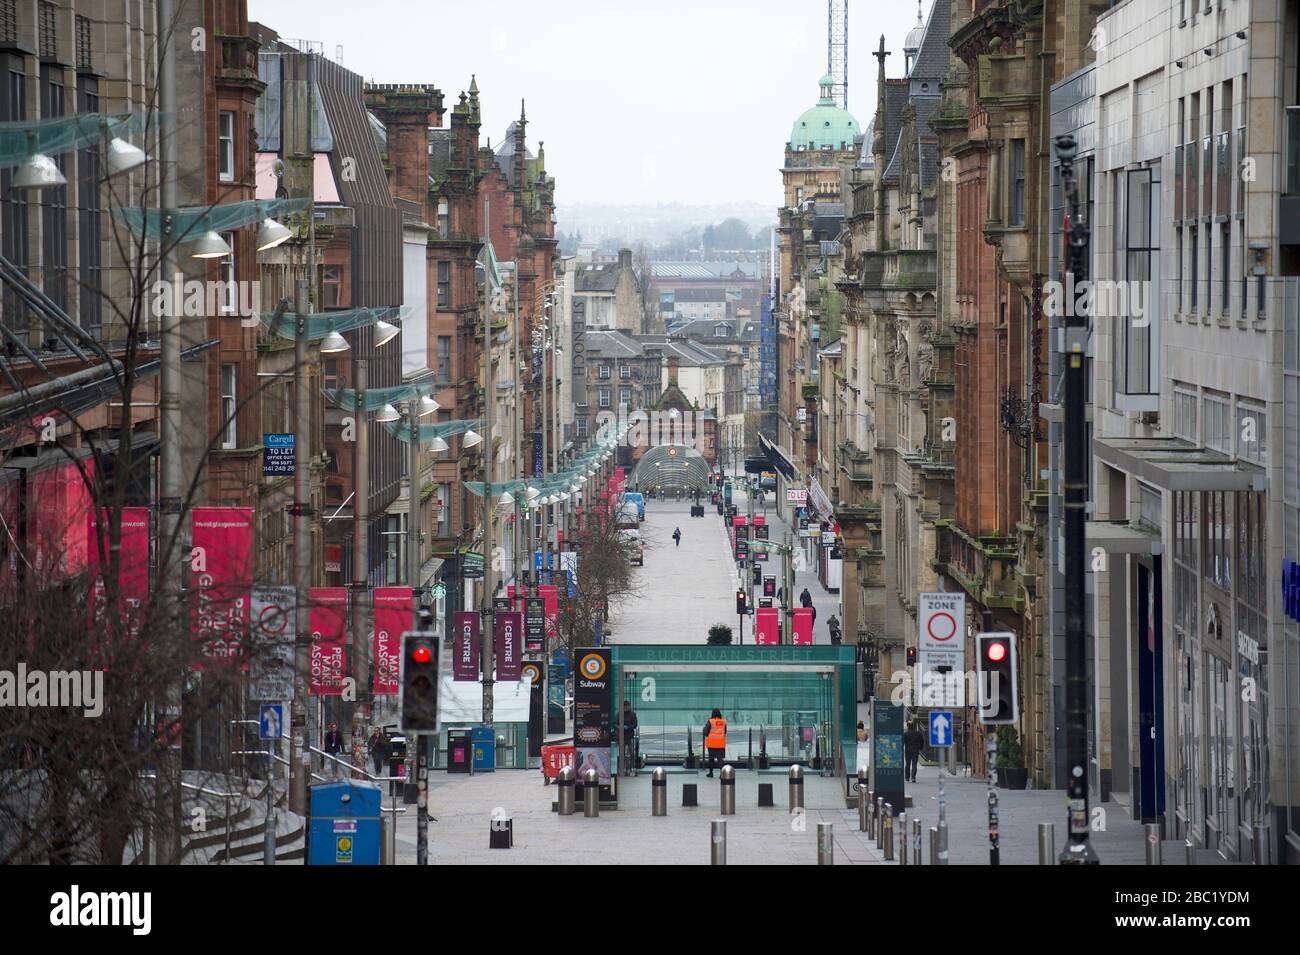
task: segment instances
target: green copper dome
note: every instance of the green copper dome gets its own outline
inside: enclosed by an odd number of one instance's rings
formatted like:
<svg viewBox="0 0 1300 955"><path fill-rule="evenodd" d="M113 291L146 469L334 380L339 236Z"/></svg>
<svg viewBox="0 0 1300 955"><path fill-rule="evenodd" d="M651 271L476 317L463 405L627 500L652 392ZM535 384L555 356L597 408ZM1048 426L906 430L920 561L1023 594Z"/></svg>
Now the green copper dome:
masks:
<svg viewBox="0 0 1300 955"><path fill-rule="evenodd" d="M817 105L804 112L794 123L789 142L792 150L851 149L860 130L855 118L846 110L835 105L832 91L834 82L829 73L820 79L820 98Z"/></svg>

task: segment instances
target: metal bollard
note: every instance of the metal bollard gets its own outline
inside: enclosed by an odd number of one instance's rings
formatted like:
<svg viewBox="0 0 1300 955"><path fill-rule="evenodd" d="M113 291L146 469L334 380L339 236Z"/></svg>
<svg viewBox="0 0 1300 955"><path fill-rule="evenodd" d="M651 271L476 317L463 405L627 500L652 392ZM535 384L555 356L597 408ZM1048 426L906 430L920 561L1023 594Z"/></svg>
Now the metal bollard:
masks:
<svg viewBox="0 0 1300 955"><path fill-rule="evenodd" d="M859 830L865 833L869 831L868 794L866 787L863 783L859 782L857 786L857 802L859 825Z"/></svg>
<svg viewBox="0 0 1300 955"><path fill-rule="evenodd" d="M905 812L899 814L896 827L898 838L898 861L900 865L908 865L910 862L907 842L908 832L908 821Z"/></svg>
<svg viewBox="0 0 1300 955"><path fill-rule="evenodd" d="M598 775L596 769L588 769L584 774L584 817L591 818L599 816L599 788Z"/></svg>
<svg viewBox="0 0 1300 955"><path fill-rule="evenodd" d="M1156 823L1148 823L1144 825L1146 842L1145 853L1145 865L1162 865L1162 848L1160 832L1160 825Z"/></svg>
<svg viewBox="0 0 1300 955"><path fill-rule="evenodd" d="M929 844L930 848L929 859L929 865L939 865L939 859L938 828L935 826L929 828Z"/></svg>
<svg viewBox="0 0 1300 955"><path fill-rule="evenodd" d="M720 773L720 786L721 790L720 797L721 815L735 815L735 778L733 768L729 765L724 765Z"/></svg>
<svg viewBox="0 0 1300 955"><path fill-rule="evenodd" d="M714 820L711 824L711 865L726 865L726 820Z"/></svg>
<svg viewBox="0 0 1300 955"><path fill-rule="evenodd" d="M571 765L560 768L557 778L558 791L557 795L558 809L558 814L562 816L573 815L575 810L575 770Z"/></svg>
<svg viewBox="0 0 1300 955"><path fill-rule="evenodd" d="M1196 864L1195 851L1195 846L1192 840L1189 836L1185 843L1185 861L1187 865L1191 866Z"/></svg>
<svg viewBox="0 0 1300 955"><path fill-rule="evenodd" d="M804 790L803 769L796 764L791 766L788 775L788 789L789 811L793 812L804 809Z"/></svg>
<svg viewBox="0 0 1300 955"><path fill-rule="evenodd" d="M1253 860L1256 865L1267 865L1271 856L1271 848L1270 844L1271 834L1271 824L1264 822L1256 822L1252 824L1253 833L1254 851Z"/></svg>
<svg viewBox="0 0 1300 955"><path fill-rule="evenodd" d="M1048 823L1038 823L1038 865L1055 865L1055 825Z"/></svg>
<svg viewBox="0 0 1300 955"><path fill-rule="evenodd" d="M918 866L922 864L922 821L919 817L912 820L912 842L913 864Z"/></svg>
<svg viewBox="0 0 1300 955"><path fill-rule="evenodd" d="M380 861L380 866L393 865L394 863L391 853L390 846L390 828L392 823L388 817L381 818Z"/></svg>
<svg viewBox="0 0 1300 955"><path fill-rule="evenodd" d="M834 865L833 840L833 823L818 822L817 827L818 865Z"/></svg>
<svg viewBox="0 0 1300 955"><path fill-rule="evenodd" d="M875 820L874 831L876 846L879 850L883 848L884 825L884 796L877 796L874 801L874 816Z"/></svg>
<svg viewBox="0 0 1300 955"><path fill-rule="evenodd" d="M652 780L652 816L667 816L667 783L666 772L663 767L658 767L653 771Z"/></svg>
<svg viewBox="0 0 1300 955"><path fill-rule="evenodd" d="M885 861L894 861L894 821L892 804L884 802L882 813L881 840Z"/></svg>

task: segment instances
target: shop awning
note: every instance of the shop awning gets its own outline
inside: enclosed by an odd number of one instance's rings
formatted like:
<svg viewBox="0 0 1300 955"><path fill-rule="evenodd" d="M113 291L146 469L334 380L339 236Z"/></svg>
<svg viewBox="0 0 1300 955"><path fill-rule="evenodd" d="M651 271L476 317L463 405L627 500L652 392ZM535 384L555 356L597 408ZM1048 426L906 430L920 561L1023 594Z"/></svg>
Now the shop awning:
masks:
<svg viewBox="0 0 1300 955"><path fill-rule="evenodd" d="M1124 522L1087 521L1085 536L1088 549L1099 547L1110 554L1160 555L1163 549L1159 531Z"/></svg>
<svg viewBox="0 0 1300 955"><path fill-rule="evenodd" d="M1267 477L1262 469L1233 459L1218 451L1200 446L1179 438L1144 438L1107 437L1094 439L1094 453L1098 459L1155 487L1168 491L1267 491Z"/></svg>
<svg viewBox="0 0 1300 955"><path fill-rule="evenodd" d="M785 452L764 435L759 434L760 446L771 465L788 480L798 480L798 471Z"/></svg>

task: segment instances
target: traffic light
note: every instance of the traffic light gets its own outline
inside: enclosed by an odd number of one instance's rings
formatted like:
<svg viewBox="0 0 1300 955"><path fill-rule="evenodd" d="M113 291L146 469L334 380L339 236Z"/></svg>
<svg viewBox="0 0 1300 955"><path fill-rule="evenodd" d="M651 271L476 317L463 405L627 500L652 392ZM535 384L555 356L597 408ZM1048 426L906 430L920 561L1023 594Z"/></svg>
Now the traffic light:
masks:
<svg viewBox="0 0 1300 955"><path fill-rule="evenodd" d="M908 646L906 650L906 664L910 667L916 665L917 659L917 648Z"/></svg>
<svg viewBox="0 0 1300 955"><path fill-rule="evenodd" d="M979 721L984 724L1008 724L1016 721L1018 714L1018 702L1014 635L1010 632L977 634L977 641Z"/></svg>
<svg viewBox="0 0 1300 955"><path fill-rule="evenodd" d="M406 632L401 637L401 663L399 708L400 714L399 729L405 733L438 733L438 677L439 657L437 640L433 632Z"/></svg>
<svg viewBox="0 0 1300 955"><path fill-rule="evenodd" d="M736 591L736 611L738 615L744 615L747 609L746 592L743 588Z"/></svg>

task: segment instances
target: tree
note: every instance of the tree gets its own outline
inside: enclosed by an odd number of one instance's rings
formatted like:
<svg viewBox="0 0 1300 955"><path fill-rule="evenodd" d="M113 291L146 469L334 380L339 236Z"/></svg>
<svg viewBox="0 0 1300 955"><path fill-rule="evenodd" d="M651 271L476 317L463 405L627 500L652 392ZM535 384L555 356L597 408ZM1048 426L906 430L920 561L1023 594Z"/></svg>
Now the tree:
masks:
<svg viewBox="0 0 1300 955"><path fill-rule="evenodd" d="M584 514L584 526L577 538L577 565L575 595L567 599L562 597L554 648L562 646L568 650L572 659L576 648L595 645L597 620L601 622L603 632L612 606L641 592L639 584L630 567L635 548L630 538L617 527L614 514L602 509L598 505Z"/></svg>
<svg viewBox="0 0 1300 955"><path fill-rule="evenodd" d="M709 250L739 250L752 248L752 239L748 227L738 218L730 217L717 224L706 227L704 235L704 247Z"/></svg>
<svg viewBox="0 0 1300 955"><path fill-rule="evenodd" d="M731 645L733 637L733 632L731 627L724 623L718 623L709 628L707 640L707 645Z"/></svg>

